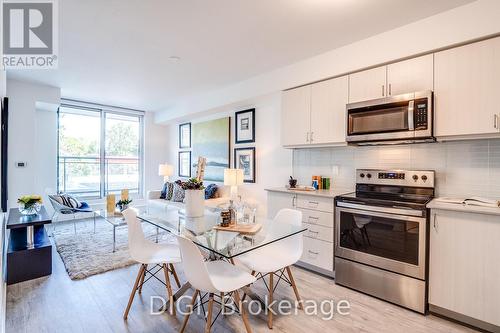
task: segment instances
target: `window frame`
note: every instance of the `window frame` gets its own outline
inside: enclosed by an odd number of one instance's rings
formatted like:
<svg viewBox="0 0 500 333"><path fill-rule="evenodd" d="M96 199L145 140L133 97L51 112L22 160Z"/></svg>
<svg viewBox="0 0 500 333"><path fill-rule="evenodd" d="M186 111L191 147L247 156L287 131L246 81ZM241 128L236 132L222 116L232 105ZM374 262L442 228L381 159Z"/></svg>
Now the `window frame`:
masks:
<svg viewBox="0 0 500 333"><path fill-rule="evenodd" d="M84 199L102 199L106 197L107 183L108 176L106 172L106 114L112 114L133 117L137 117L139 125L138 167L138 190L136 198L140 199L144 198L144 185L145 179L144 170L145 172L144 162L145 156L144 151L144 123L144 112L136 110L123 109L115 107L107 107L93 104L86 106L84 102L72 101L73 103L61 103L58 108L57 113L57 189L58 193L63 193L60 187L60 164L61 160L60 149L60 114L66 112L61 112L61 108L69 108L95 112L99 114L100 122L100 144L98 157L100 170L100 184L98 196L90 195L83 195L80 193L75 193L75 196ZM133 198L135 193L131 193Z"/></svg>

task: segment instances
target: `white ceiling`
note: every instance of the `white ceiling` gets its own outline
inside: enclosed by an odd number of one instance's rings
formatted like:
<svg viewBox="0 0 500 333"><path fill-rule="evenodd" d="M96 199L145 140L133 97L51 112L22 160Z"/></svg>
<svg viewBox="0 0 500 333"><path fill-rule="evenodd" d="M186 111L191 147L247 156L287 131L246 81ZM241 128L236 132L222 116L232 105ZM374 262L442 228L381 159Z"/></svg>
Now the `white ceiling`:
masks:
<svg viewBox="0 0 500 333"><path fill-rule="evenodd" d="M26 70L10 71L7 77L44 83L62 88L62 97L155 111L170 107L180 98L213 90L377 34L470 2L470 0L229 0L59 0L60 19L59 70ZM179 56L181 61L170 61L169 56Z"/></svg>

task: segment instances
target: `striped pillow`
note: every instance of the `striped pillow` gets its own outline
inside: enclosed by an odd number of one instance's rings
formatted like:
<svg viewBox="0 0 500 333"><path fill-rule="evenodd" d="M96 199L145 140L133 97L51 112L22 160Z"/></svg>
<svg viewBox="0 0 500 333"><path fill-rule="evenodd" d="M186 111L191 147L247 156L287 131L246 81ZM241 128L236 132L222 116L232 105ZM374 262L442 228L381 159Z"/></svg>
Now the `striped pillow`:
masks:
<svg viewBox="0 0 500 333"><path fill-rule="evenodd" d="M79 200L72 196L68 194L59 194L61 195L56 195L52 196L56 201L60 203L60 204L70 208L81 208L82 204Z"/></svg>

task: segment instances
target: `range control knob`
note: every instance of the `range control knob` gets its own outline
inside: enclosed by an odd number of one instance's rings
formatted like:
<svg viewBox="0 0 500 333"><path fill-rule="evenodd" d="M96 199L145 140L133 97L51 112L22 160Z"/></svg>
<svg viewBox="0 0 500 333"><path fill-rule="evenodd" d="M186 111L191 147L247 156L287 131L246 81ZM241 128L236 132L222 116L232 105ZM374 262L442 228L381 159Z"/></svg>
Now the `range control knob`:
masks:
<svg viewBox="0 0 500 333"><path fill-rule="evenodd" d="M367 178L369 178L369 180L372 176L369 172L367 175Z"/></svg>
<svg viewBox="0 0 500 333"><path fill-rule="evenodd" d="M361 178L364 178L365 176L364 172L363 174L362 172L360 175Z"/></svg>
<svg viewBox="0 0 500 333"><path fill-rule="evenodd" d="M422 175L421 178L425 183L428 178L426 175L425 175Z"/></svg>
<svg viewBox="0 0 500 333"><path fill-rule="evenodd" d="M417 181L419 177L417 176L419 175L413 175L412 178L415 182Z"/></svg>

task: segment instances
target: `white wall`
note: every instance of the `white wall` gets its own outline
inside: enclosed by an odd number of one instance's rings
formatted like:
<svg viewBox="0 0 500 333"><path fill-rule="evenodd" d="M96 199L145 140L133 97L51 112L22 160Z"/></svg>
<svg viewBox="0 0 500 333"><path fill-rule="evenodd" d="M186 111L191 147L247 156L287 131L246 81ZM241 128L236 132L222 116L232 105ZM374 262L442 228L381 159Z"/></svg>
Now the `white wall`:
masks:
<svg viewBox="0 0 500 333"><path fill-rule="evenodd" d="M56 164L51 146L45 146L36 140L42 137L45 143L45 136L54 135L44 130L51 127L46 124L47 117L39 117L36 110L36 102L57 106L60 102L60 88L12 80L8 80L7 91L9 98L9 133L8 152L9 156L8 175L8 198L10 207L15 207L17 198L23 194L39 193L43 194L43 191L38 192L40 187L45 186L40 182L45 181L49 183L50 179L42 179L41 176L48 174L46 163L53 164L55 170ZM15 168L15 162L27 162L27 168ZM44 121L38 123L39 118Z"/></svg>
<svg viewBox="0 0 500 333"><path fill-rule="evenodd" d="M212 119L231 116L231 139L230 162L233 167L234 143L235 139L234 132L234 112L255 107L256 127L256 144L240 144L236 147L243 147L256 146L256 184L246 183L239 188L239 193L244 200L255 200L259 207L258 214L266 217L266 195L265 188L287 185L287 180L291 173L292 151L281 148L280 141L280 127L281 93L276 93L210 110L202 117L194 117L186 120L194 123ZM169 146L167 163L175 165L175 175L178 175L178 123L169 125L168 148ZM205 185L212 183L208 180Z"/></svg>
<svg viewBox="0 0 500 333"><path fill-rule="evenodd" d="M343 147L315 149L303 149L294 151L293 173L301 184L310 184L312 175L332 176L332 166L339 166L339 174L333 180L333 186L340 188L354 188L355 182L355 170L360 168L436 170L436 195L441 196L453 196L457 197L482 196L500 199L500 139L493 140L479 140L439 143L392 146L364 147Z"/></svg>
<svg viewBox="0 0 500 333"><path fill-rule="evenodd" d="M157 122L164 122L191 114L195 114L213 108L300 85L406 57L486 36L500 33L500 0L479 0L404 26L304 60L249 79L218 90L184 98L167 110L157 113L156 118Z"/></svg>
<svg viewBox="0 0 500 333"><path fill-rule="evenodd" d="M150 112L146 112L144 119L145 124L144 131L144 187L147 194L147 191L161 189L163 184L163 177L158 175L158 165L166 162L169 157L168 153L169 145L167 126L155 124L154 119L154 114Z"/></svg>

